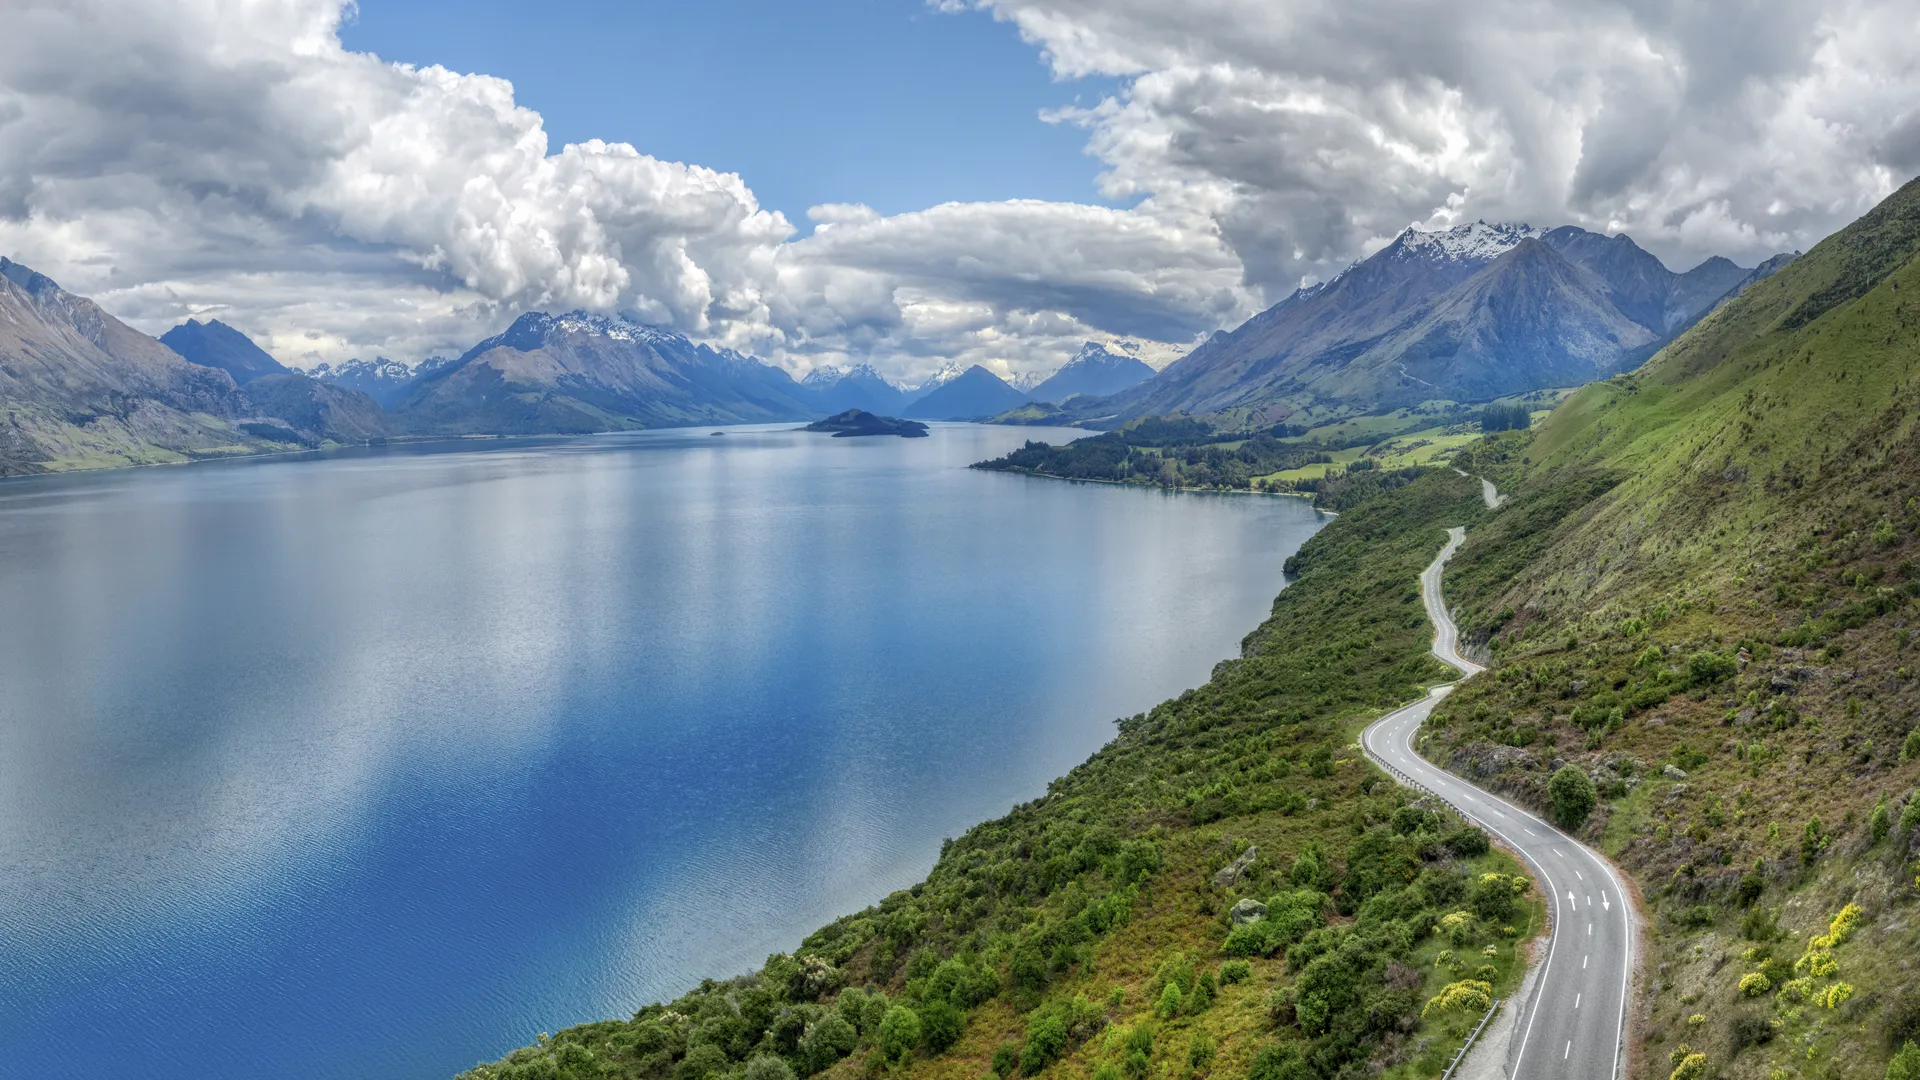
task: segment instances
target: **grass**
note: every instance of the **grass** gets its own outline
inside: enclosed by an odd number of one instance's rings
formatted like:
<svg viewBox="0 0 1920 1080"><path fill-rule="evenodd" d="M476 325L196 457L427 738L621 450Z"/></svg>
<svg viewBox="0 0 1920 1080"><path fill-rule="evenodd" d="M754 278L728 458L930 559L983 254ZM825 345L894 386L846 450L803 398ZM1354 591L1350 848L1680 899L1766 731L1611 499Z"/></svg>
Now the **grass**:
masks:
<svg viewBox="0 0 1920 1080"><path fill-rule="evenodd" d="M1881 1078L1897 1032L1920 1024L1920 817L1896 820L1920 795L1920 758L1902 750L1920 715L1914 630L1920 608L1920 305L1920 185L1909 185L1871 215L1714 314L1635 373L1581 389L1533 431L1489 440L1461 451L1466 465L1496 478L1515 501L1470 533L1446 583L1470 639L1494 664L1437 710L1422 752L1453 767L1493 767L1491 786L1538 808L1554 761L1585 767L1604 793L1585 831L1637 881L1650 905L1645 1071L1662 1076L1683 1043L1726 1078ZM1740 994L1748 948L1787 949L1790 961L1849 902L1865 911L1856 941L1835 952L1838 976L1857 991L1836 1009ZM1743 932L1758 912L1770 913L1787 936L1758 942ZM1869 823L1883 798L1895 818L1878 837Z"/></svg>

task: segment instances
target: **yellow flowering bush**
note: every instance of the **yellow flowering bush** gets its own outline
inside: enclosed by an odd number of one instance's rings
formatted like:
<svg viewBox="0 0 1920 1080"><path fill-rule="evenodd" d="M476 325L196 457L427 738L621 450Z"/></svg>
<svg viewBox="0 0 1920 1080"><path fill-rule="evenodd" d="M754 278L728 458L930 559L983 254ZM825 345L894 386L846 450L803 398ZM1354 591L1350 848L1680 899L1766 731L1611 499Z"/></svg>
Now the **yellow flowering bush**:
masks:
<svg viewBox="0 0 1920 1080"><path fill-rule="evenodd" d="M1459 1009L1483 1012L1492 1006L1492 988L1490 983L1477 980L1463 980L1447 985L1423 1007L1421 1014L1423 1018L1433 1013Z"/></svg>
<svg viewBox="0 0 1920 1080"><path fill-rule="evenodd" d="M1743 997L1760 997L1772 989L1772 982L1764 972L1754 972L1743 976L1739 982L1739 991Z"/></svg>

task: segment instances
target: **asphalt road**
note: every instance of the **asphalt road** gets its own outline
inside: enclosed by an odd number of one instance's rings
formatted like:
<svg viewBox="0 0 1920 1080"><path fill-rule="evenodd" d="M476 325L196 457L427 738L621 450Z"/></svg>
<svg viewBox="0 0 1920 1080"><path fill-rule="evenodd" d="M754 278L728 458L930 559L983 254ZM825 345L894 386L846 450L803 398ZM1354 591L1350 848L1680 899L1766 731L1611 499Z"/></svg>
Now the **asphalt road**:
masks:
<svg viewBox="0 0 1920 1080"><path fill-rule="evenodd" d="M1503 841L1529 864L1543 888L1551 894L1551 932L1546 958L1531 999L1523 1004L1508 1052L1506 1074L1512 1080L1611 1080L1622 1075L1626 1001L1633 957L1634 914L1616 872L1595 852L1531 813L1428 762L1413 750L1411 740L1436 704L1453 688L1447 685L1434 688L1426 699L1390 714L1365 729L1361 744L1370 757L1400 778L1436 796ZM1442 568L1464 539L1464 528L1453 528L1439 557L1421 574L1422 598L1436 630L1433 653L1468 679L1485 669L1457 654L1457 629L1441 597Z"/></svg>

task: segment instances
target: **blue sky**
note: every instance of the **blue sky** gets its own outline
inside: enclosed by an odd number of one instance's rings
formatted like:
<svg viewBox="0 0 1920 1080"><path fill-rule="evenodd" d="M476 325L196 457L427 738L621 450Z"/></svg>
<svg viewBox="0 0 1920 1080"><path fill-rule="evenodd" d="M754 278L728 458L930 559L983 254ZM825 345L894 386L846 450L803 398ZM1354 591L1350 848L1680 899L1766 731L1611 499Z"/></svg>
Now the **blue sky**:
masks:
<svg viewBox="0 0 1920 1080"><path fill-rule="evenodd" d="M647 154L739 173L766 206L781 210L803 228L806 207L825 202L863 202L889 215L945 202L1031 198L1101 203L1094 181L1100 163L1083 153L1086 131L1039 120L1041 110L1072 103L1093 104L1114 87L1110 80L1053 81L1037 50L1008 26L979 13L942 14L918 0L839 0L807 5L788 0L732 0L536 3L523 0L360 0L358 19L342 31L345 45L390 59L502 76L514 82L518 101L542 113L554 145L593 138L629 142Z"/></svg>

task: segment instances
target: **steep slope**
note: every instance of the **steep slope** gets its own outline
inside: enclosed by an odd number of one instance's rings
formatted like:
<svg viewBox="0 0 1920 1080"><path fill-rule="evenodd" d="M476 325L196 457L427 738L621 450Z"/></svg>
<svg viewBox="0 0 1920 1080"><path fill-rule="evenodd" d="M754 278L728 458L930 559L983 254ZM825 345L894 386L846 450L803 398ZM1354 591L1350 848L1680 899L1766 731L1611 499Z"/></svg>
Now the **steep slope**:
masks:
<svg viewBox="0 0 1920 1080"><path fill-rule="evenodd" d="M1576 822L1637 879L1652 905L1652 934L1638 1075L1663 1076L1689 1058L1725 1077L1883 1077L1890 1054L1920 1030L1920 696L1912 631L1920 606L1920 313L1905 308L1920 292L1920 180L1720 308L1637 370L1582 389L1532 432L1501 435L1474 449L1461 464L1496 477L1515 500L1469 534L1446 586L1492 669L1437 708L1422 748L1427 757ZM1598 803L1588 812L1575 797L1583 775Z"/></svg>
<svg viewBox="0 0 1920 1080"><path fill-rule="evenodd" d="M418 376L394 410L408 430L435 433L578 433L665 426L809 419L823 414L814 398L783 371L734 352L713 349L661 328L576 311L559 316L528 312L504 333L480 343L453 363Z"/></svg>
<svg viewBox="0 0 1920 1080"><path fill-rule="evenodd" d="M242 391L262 420L243 423L242 428L254 434L314 446L330 442L352 444L384 439L394 431L388 414L371 397L359 391L296 372L256 377L245 385ZM275 420L285 427L291 439L274 430Z"/></svg>
<svg viewBox="0 0 1920 1080"><path fill-rule="evenodd" d="M112 318L90 300L67 293L48 277L0 257L0 411L0 475L89 467L181 461L200 455L242 452L262 448L265 443L237 432L232 422L252 411L228 374L190 363L166 347Z"/></svg>
<svg viewBox="0 0 1920 1080"><path fill-rule="evenodd" d="M818 407L831 413L838 413L850 409L857 409L883 416L896 416L909 401L907 393L886 380L872 366L863 364L844 370L829 368L816 369L802 381L802 385L814 398Z"/></svg>
<svg viewBox="0 0 1920 1080"><path fill-rule="evenodd" d="M1123 352L1115 353L1100 343L1088 342L1066 365L1025 392L1036 401L1059 403L1075 396L1104 396L1120 393L1154 376L1154 370L1135 356Z"/></svg>
<svg viewBox="0 0 1920 1080"><path fill-rule="evenodd" d="M225 371L241 386L265 375L284 375L291 372L241 332L217 320L204 323L191 319L161 335L160 341L192 363Z"/></svg>
<svg viewBox="0 0 1920 1080"><path fill-rule="evenodd" d="M286 368L242 332L216 320L204 324L191 320L170 330L159 340L191 363L228 372L241 387L242 395L250 406L250 414L239 421L240 430L249 435L313 448L327 443L362 443L387 437L392 429L382 405L361 391Z"/></svg>
<svg viewBox="0 0 1920 1080"><path fill-rule="evenodd" d="M1026 402L1028 398L982 366L974 365L959 375L909 404L903 415L910 418L937 420L967 420L995 416Z"/></svg>
<svg viewBox="0 0 1920 1080"><path fill-rule="evenodd" d="M1470 400L1555 386L1582 381L1633 366L1748 280L1751 273L1723 260L1712 260L1677 276L1625 236L1605 237L1570 226L1544 232L1527 226L1478 223L1434 234L1409 229L1388 246L1324 285L1302 289L1230 333L1220 333L1140 386L1086 407L1129 417L1170 413L1223 414L1234 422L1273 423L1301 415L1318 420L1440 399Z"/></svg>

